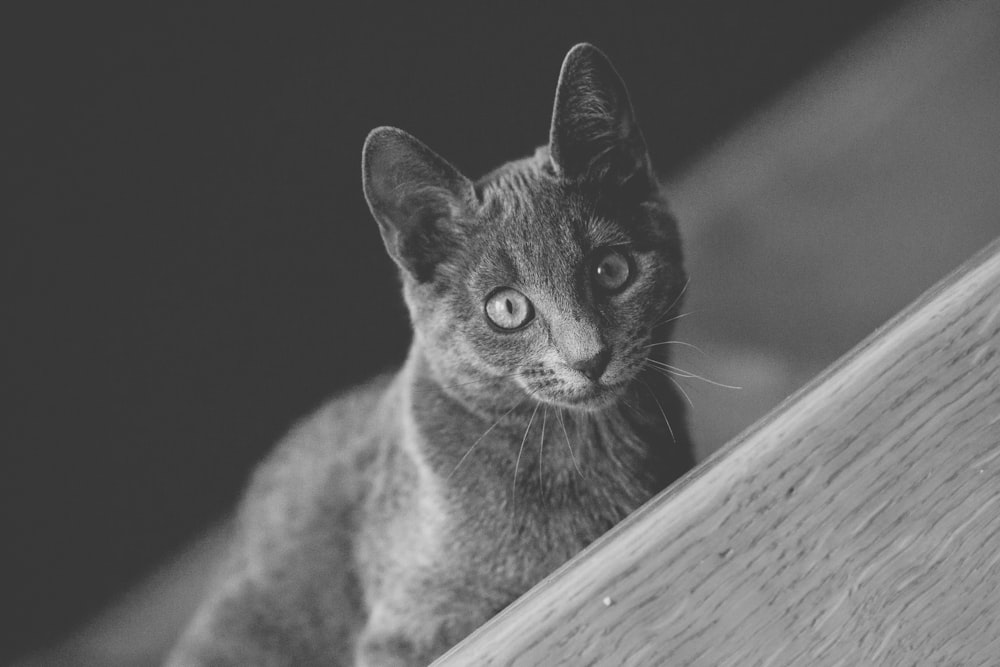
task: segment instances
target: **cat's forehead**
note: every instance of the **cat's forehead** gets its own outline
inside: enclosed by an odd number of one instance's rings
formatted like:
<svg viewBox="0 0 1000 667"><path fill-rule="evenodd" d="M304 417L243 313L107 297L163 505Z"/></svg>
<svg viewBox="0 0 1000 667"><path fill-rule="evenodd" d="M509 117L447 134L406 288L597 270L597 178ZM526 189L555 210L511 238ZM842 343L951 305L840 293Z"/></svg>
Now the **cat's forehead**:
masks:
<svg viewBox="0 0 1000 667"><path fill-rule="evenodd" d="M630 237L614 217L602 212L598 202L579 188L567 184L540 166L537 156L506 165L478 182L481 205L476 233L478 239L476 256L470 257L474 282L482 288L497 284L513 284L543 289L546 293L555 294L570 289L581 264L594 249L604 246L629 243Z"/></svg>
<svg viewBox="0 0 1000 667"><path fill-rule="evenodd" d="M482 204L480 233L503 245L509 244L542 246L549 251L559 249L563 252L583 251L590 247L627 243L629 239L622 226L592 195L561 181L547 169L547 156L540 151L535 156L507 164L483 178L478 184Z"/></svg>

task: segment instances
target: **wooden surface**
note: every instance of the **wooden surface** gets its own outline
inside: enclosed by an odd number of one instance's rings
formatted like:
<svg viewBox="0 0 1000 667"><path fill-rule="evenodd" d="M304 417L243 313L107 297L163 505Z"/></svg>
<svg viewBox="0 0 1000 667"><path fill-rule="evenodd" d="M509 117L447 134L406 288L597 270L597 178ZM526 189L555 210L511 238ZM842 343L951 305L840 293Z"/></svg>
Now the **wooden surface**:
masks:
<svg viewBox="0 0 1000 667"><path fill-rule="evenodd" d="M767 665L1000 665L1000 240L984 250L810 384L680 482L632 516L440 660L436 665Z"/></svg>

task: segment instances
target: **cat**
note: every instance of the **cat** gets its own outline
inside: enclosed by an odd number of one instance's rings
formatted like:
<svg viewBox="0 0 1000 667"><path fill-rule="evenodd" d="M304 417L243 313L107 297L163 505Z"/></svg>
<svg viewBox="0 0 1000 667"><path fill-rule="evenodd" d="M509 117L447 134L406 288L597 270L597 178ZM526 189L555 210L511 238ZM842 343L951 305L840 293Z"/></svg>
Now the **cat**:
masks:
<svg viewBox="0 0 1000 667"><path fill-rule="evenodd" d="M357 665L362 667L427 665L690 468L693 461L682 402L667 365L669 336L687 284L677 226L662 197L624 83L604 53L587 43L569 50L559 76L548 144L473 181L402 129L380 127L368 134L362 160L364 194L390 257L397 263L413 328L412 346L402 368L333 399L294 428L255 473L244 498L230 555L196 616L168 660L169 665Z"/></svg>

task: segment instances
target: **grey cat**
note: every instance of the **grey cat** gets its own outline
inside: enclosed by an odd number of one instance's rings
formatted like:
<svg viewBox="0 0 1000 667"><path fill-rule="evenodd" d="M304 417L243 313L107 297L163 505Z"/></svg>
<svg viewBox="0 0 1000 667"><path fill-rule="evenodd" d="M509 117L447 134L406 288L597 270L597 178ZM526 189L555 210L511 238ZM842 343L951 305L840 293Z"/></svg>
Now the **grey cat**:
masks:
<svg viewBox="0 0 1000 667"><path fill-rule="evenodd" d="M473 182L442 158L402 130L384 127L371 131L363 150L363 189L390 256L398 264L415 335L403 368L334 399L294 428L254 476L238 515L237 536L223 570L168 662L172 665L321 665L403 666L428 664L691 467L693 463L682 403L666 371L667 342L686 283L677 228L661 197L625 86L607 58L593 46L581 43L567 54L560 73L548 145Z"/></svg>

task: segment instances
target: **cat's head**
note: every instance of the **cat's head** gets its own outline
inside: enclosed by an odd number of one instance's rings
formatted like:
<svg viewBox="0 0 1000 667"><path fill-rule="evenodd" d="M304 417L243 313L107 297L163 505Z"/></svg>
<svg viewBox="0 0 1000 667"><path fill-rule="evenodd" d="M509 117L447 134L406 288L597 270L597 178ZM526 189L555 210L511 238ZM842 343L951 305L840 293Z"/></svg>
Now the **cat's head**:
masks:
<svg viewBox="0 0 1000 667"><path fill-rule="evenodd" d="M531 157L506 164L474 183L419 141L401 130L385 127L370 132L363 153L364 192L389 253L400 268L417 341L437 381L473 404L488 400L501 407L529 396L552 404L584 410L598 410L622 395L648 361L664 349L648 347L668 334L669 324L660 326L678 300L685 284L676 225L663 203L625 86L607 58L593 46L581 43L567 54L558 82L549 142Z"/></svg>

